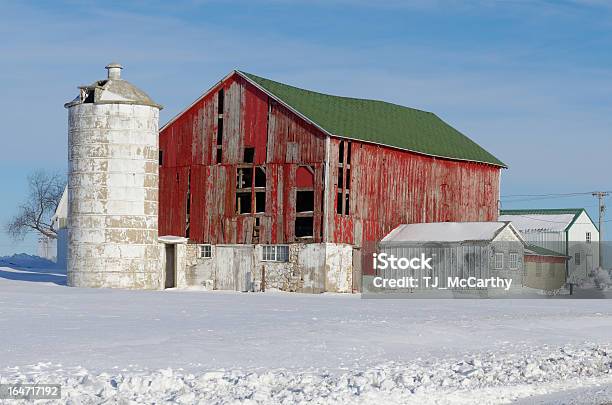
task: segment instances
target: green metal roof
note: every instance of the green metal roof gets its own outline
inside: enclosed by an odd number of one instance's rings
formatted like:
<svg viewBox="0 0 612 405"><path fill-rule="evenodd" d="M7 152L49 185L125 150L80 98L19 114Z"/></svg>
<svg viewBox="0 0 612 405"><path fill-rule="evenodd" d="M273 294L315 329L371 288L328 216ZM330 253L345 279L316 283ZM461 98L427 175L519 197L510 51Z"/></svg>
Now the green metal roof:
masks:
<svg viewBox="0 0 612 405"><path fill-rule="evenodd" d="M552 250L541 247L536 245L528 244L526 248L525 254L530 255L549 256L562 257L567 258L570 257L566 255L561 253L556 252Z"/></svg>
<svg viewBox="0 0 612 405"><path fill-rule="evenodd" d="M310 121L332 135L389 146L437 157L486 163L502 167L506 165L466 136L443 121L435 114L382 101L335 96L302 89L277 82L248 73L237 71L243 76L290 107Z"/></svg>
<svg viewBox="0 0 612 405"><path fill-rule="evenodd" d="M570 214L579 215L582 211L586 211L582 208L566 208L564 209L512 209L500 210L500 215L529 215L527 214L536 215L557 215Z"/></svg>
<svg viewBox="0 0 612 405"><path fill-rule="evenodd" d="M573 214L574 216L571 222L567 225L566 229L569 229L575 222L583 211L596 228L598 227L584 208L565 208L563 209L518 209L500 210L500 215L556 215Z"/></svg>

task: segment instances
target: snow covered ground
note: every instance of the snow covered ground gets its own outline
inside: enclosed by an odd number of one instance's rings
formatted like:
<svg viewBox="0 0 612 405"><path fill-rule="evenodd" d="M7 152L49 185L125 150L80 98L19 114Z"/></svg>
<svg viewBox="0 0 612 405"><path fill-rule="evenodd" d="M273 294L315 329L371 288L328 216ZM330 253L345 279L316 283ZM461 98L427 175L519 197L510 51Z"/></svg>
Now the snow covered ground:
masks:
<svg viewBox="0 0 612 405"><path fill-rule="evenodd" d="M573 300L550 298L534 300L365 300L356 295L309 295L274 292L243 293L188 291L132 291L65 288L63 275L56 270L0 267L0 383L37 382L61 383L63 387L63 403L237 403L293 403L311 401L318 403L492 403L550 403L601 404L612 401L612 300Z"/></svg>

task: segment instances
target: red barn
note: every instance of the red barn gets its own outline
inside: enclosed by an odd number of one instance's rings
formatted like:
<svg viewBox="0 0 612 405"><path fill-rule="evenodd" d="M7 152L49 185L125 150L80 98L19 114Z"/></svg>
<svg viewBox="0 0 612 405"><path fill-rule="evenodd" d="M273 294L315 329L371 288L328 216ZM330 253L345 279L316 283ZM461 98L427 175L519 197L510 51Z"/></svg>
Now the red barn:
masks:
<svg viewBox="0 0 612 405"><path fill-rule="evenodd" d="M310 244L319 244L325 250L336 245L358 250L368 242L377 241L400 223L455 221L495 221L498 215L499 179L502 162L432 113L380 101L333 96L301 89L239 71L233 71L160 130L160 163L159 234L187 237L191 244L205 245L198 259L208 259L222 248L231 256L249 246L247 265L255 271L246 278L261 283L260 287L279 284L258 273L275 272L270 266L281 262L295 280L278 287L292 290L343 290L327 284L338 284L337 275L323 274L322 281L313 281L320 266L329 269L336 256L328 251L313 265L301 260L299 250ZM216 288L246 288L242 280L247 269L235 269L226 282L220 281L221 267L238 265L219 259L208 265L208 277L195 270L186 276L199 284L205 277L212 278ZM351 276L342 273L342 283L358 284ZM344 267L354 259L345 257L338 262ZM307 267L312 274L304 276Z"/></svg>

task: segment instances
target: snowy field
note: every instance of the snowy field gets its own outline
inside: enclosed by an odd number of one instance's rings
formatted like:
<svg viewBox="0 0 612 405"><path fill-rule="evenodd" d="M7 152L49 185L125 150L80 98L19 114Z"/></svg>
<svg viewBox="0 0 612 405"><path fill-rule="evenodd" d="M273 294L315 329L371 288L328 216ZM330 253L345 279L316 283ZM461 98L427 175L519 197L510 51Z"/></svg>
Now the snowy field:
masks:
<svg viewBox="0 0 612 405"><path fill-rule="evenodd" d="M612 403L612 300L549 299L526 300L365 300L356 295L310 295L275 292L243 293L191 291L133 291L66 288L64 275L56 270L0 267L0 327L2 351L0 358L0 383L43 382L63 384L62 403L279 403L384 403L445 404L450 403L599 404Z"/></svg>

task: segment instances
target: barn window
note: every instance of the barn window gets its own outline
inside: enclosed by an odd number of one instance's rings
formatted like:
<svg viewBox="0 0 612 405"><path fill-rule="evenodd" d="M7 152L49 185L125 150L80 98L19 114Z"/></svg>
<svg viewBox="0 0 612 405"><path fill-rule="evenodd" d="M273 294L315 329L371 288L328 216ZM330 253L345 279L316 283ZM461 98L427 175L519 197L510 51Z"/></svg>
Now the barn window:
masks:
<svg viewBox="0 0 612 405"><path fill-rule="evenodd" d="M254 161L255 148L249 147L245 147L244 150L243 162L246 163L253 163Z"/></svg>
<svg viewBox="0 0 612 405"><path fill-rule="evenodd" d="M300 213L301 212L314 212L314 190L303 190L296 192L296 212Z"/></svg>
<svg viewBox="0 0 612 405"><path fill-rule="evenodd" d="M225 89L221 88L218 93L218 114L223 114L224 110L224 90Z"/></svg>
<svg viewBox="0 0 612 405"><path fill-rule="evenodd" d="M494 268L497 269L503 269L504 265L504 253L500 252L496 253L495 254L495 259Z"/></svg>
<svg viewBox="0 0 612 405"><path fill-rule="evenodd" d="M266 195L265 191L257 191L255 194L255 213L265 213L266 207Z"/></svg>
<svg viewBox="0 0 612 405"><path fill-rule="evenodd" d="M310 217L297 217L295 221L295 236L298 238L312 238L314 233L313 227L314 219L311 215Z"/></svg>
<svg viewBox="0 0 612 405"><path fill-rule="evenodd" d="M201 258L211 258L212 256L212 246L209 244L198 245L198 257Z"/></svg>
<svg viewBox="0 0 612 405"><path fill-rule="evenodd" d="M512 270L517 270L519 267L519 257L518 253L514 252L510 252L512 253L509 253L509 261L508 259L509 264L509 268Z"/></svg>
<svg viewBox="0 0 612 405"><path fill-rule="evenodd" d="M262 248L262 261L285 262L289 262L289 247L286 245L263 245Z"/></svg>
<svg viewBox="0 0 612 405"><path fill-rule="evenodd" d="M224 91L222 88L218 93L217 97L218 109L217 127L216 146L216 163L219 164L222 162L222 154L223 134L223 130L224 124L223 126L224 96Z"/></svg>
<svg viewBox="0 0 612 405"><path fill-rule="evenodd" d="M259 166L255 168L255 187L266 187L266 171L265 167L261 166Z"/></svg>
<svg viewBox="0 0 612 405"><path fill-rule="evenodd" d="M351 178L350 170L351 154L351 142L342 140L339 142L338 153L337 183L338 193L338 197L336 201L336 213L342 215L350 215L349 202L350 198L349 194Z"/></svg>
<svg viewBox="0 0 612 405"><path fill-rule="evenodd" d="M190 236L190 222L191 200L191 171L188 172L187 184L186 205L186 216L185 233L185 237L189 238Z"/></svg>
<svg viewBox="0 0 612 405"><path fill-rule="evenodd" d="M163 150L159 150L158 156L159 162L159 166L163 166Z"/></svg>
<svg viewBox="0 0 612 405"><path fill-rule="evenodd" d="M253 175L253 171L251 167L237 169L236 188L239 189L250 189L252 186Z"/></svg>
<svg viewBox="0 0 612 405"><path fill-rule="evenodd" d="M236 214L251 214L251 192L236 192Z"/></svg>
<svg viewBox="0 0 612 405"><path fill-rule="evenodd" d="M590 244L591 242L591 232L586 232L585 239L586 237L586 243Z"/></svg>
<svg viewBox="0 0 612 405"><path fill-rule="evenodd" d="M264 166L241 166L236 169L236 213L240 214L261 213L265 213L266 207L266 171ZM253 201L254 205L250 202Z"/></svg>
<svg viewBox="0 0 612 405"><path fill-rule="evenodd" d="M314 238L314 222L315 200L315 171L313 167L308 165L300 165L296 171L296 186L297 186L295 202L295 207L296 217L294 223L295 238Z"/></svg>

